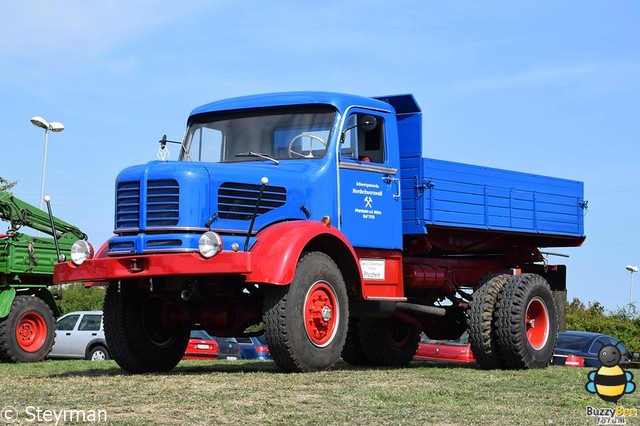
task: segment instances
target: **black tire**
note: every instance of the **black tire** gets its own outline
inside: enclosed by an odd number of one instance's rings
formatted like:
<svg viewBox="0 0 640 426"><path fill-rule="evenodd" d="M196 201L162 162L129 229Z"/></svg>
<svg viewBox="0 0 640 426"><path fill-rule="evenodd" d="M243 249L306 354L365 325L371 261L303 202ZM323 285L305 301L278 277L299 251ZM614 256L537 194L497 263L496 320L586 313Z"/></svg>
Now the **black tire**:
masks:
<svg viewBox="0 0 640 426"><path fill-rule="evenodd" d="M474 292L469 313L469 340L474 357L478 365L484 369L498 369L503 368L503 363L498 351L496 340L494 317L498 298L504 287L513 276L505 274L498 274L496 275L490 275L484 278L478 289Z"/></svg>
<svg viewBox="0 0 640 426"><path fill-rule="evenodd" d="M557 314L554 299L549 285L544 278L539 275L526 273L513 278L505 286L498 300L496 315L496 332L498 351L506 367L512 369L526 369L546 367L551 361L557 338Z"/></svg>
<svg viewBox="0 0 640 426"><path fill-rule="evenodd" d="M353 366L363 366L371 364L363 348L362 347L359 330L359 319L355 317L350 317L349 322L346 340L342 352L342 357L344 361Z"/></svg>
<svg viewBox="0 0 640 426"><path fill-rule="evenodd" d="M30 296L15 296L8 316L0 320L0 361L13 363L20 362L36 362L44 360L52 348L55 338L55 320L51 309L40 297Z"/></svg>
<svg viewBox="0 0 640 426"><path fill-rule="evenodd" d="M345 284L340 270L331 258L322 252L308 252L298 262L293 281L289 286L268 286L265 293L263 316L266 337L271 355L278 366L285 372L310 372L330 369L340 357L346 338L349 317L348 310L348 301Z"/></svg>
<svg viewBox="0 0 640 426"><path fill-rule="evenodd" d="M110 359L109 354L107 348L101 345L97 345L90 349L87 354L86 359L93 361L101 361Z"/></svg>
<svg viewBox="0 0 640 426"><path fill-rule="evenodd" d="M161 327L159 318L162 313L162 302L148 297L144 290L134 283L123 283L119 286L112 283L107 290L103 310L105 335L111 356L121 368L130 373L164 372L173 369L180 361L187 347L190 332L189 328L179 324L169 330Z"/></svg>
<svg viewBox="0 0 640 426"><path fill-rule="evenodd" d="M417 350L420 339L420 332L408 323L401 320L394 316L384 318L362 318L359 322L359 330L362 347L372 365L379 366L401 367L408 365L413 358Z"/></svg>

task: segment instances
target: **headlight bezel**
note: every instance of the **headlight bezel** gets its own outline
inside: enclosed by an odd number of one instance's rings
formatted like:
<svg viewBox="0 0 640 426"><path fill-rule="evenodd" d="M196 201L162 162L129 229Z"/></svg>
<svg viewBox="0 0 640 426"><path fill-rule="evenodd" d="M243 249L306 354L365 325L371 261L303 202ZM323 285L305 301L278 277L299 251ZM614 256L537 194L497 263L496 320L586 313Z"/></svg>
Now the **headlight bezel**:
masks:
<svg viewBox="0 0 640 426"><path fill-rule="evenodd" d="M211 231L207 231L201 235L198 244L198 250L200 255L205 259L209 259L215 256L222 251L223 246L223 242L222 238L218 233Z"/></svg>
<svg viewBox="0 0 640 426"><path fill-rule="evenodd" d="M94 254L94 249L92 245L89 241L85 240L78 240L71 246L70 253L70 257L71 261L74 265L79 266L83 264L87 260L93 258Z"/></svg>

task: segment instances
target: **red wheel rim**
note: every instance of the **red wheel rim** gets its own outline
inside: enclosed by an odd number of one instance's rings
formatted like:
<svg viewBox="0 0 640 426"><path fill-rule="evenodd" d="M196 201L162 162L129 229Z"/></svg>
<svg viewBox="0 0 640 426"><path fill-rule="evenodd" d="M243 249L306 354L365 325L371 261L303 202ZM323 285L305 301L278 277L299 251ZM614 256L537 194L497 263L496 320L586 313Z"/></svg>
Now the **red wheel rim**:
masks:
<svg viewBox="0 0 640 426"><path fill-rule="evenodd" d="M305 330L311 342L318 347L325 347L332 341L337 329L337 325L339 321L339 312L334 291L330 284L323 281L318 281L308 291L305 299L304 312L304 316Z"/></svg>
<svg viewBox="0 0 640 426"><path fill-rule="evenodd" d="M27 312L19 319L16 328L16 340L21 349L28 353L36 352L41 349L45 342L47 337L47 327L45 319L38 312Z"/></svg>
<svg viewBox="0 0 640 426"><path fill-rule="evenodd" d="M540 298L536 297L531 300L528 305L526 310L525 323L527 339L532 347L537 350L545 346L549 336L549 314L545 303Z"/></svg>

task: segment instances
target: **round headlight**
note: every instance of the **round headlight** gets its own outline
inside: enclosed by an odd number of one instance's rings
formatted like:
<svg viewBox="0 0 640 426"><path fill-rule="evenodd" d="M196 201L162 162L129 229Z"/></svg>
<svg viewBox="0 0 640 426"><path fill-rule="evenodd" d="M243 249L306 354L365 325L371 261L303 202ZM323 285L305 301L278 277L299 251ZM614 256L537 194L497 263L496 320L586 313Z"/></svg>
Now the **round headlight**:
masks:
<svg viewBox="0 0 640 426"><path fill-rule="evenodd" d="M218 254L222 249L222 239L219 234L214 232L208 231L201 236L199 240L199 251L201 255L205 258L210 258Z"/></svg>
<svg viewBox="0 0 640 426"><path fill-rule="evenodd" d="M76 265L81 265L84 261L93 257L94 251L93 247L88 241L84 240L78 240L72 245L71 250L71 258L72 262Z"/></svg>

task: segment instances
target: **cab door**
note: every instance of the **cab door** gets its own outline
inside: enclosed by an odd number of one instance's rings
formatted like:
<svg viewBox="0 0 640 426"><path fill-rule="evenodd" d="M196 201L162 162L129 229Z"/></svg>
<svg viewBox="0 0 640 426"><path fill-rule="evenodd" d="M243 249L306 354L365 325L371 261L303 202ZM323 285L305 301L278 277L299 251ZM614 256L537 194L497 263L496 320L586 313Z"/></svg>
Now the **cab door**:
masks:
<svg viewBox="0 0 640 426"><path fill-rule="evenodd" d="M351 109L343 125L343 134L340 139L339 172L339 181L341 230L348 238L353 246L359 248L402 249L402 212L400 192L399 154L397 144L397 130L394 116L390 114L362 109Z"/></svg>

